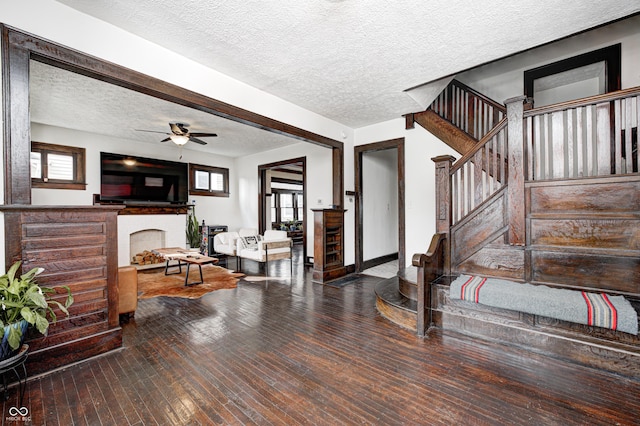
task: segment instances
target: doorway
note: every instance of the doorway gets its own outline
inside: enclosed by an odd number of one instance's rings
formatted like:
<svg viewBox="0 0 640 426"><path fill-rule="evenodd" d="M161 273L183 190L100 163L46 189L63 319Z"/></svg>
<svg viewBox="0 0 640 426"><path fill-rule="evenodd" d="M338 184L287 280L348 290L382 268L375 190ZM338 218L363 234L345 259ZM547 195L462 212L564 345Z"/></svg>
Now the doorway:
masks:
<svg viewBox="0 0 640 426"><path fill-rule="evenodd" d="M356 239L356 271L361 272L366 269L397 259L399 269L404 269L406 260L405 248L404 163L404 138L391 140L358 146L354 148L355 171L356 213L355 235Z"/></svg>
<svg viewBox="0 0 640 426"><path fill-rule="evenodd" d="M263 234L265 230L274 229L287 231L287 236L292 238L294 245L302 245L302 259L307 259L306 234L307 223L306 212L307 199L306 192L306 157L292 159L258 166L259 202L259 233Z"/></svg>

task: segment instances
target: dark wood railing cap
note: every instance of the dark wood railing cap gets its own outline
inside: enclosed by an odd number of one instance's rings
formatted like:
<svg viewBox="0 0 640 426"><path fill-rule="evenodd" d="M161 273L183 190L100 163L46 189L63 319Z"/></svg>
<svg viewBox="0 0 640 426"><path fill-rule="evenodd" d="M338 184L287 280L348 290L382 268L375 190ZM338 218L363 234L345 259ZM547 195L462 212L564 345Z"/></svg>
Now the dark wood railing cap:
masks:
<svg viewBox="0 0 640 426"><path fill-rule="evenodd" d="M436 163L450 161L448 162L452 163L456 161L456 158L450 155L441 155L443 156L438 156L431 158L432 161Z"/></svg>

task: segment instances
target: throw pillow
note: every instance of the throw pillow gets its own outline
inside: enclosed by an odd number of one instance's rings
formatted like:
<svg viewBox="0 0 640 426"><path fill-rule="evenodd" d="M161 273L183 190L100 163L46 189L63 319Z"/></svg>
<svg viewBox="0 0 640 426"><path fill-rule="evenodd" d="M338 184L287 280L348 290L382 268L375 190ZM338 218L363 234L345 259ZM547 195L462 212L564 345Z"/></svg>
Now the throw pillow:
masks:
<svg viewBox="0 0 640 426"><path fill-rule="evenodd" d="M253 250L257 250L258 248L258 241L260 241L260 236L255 235L251 236L242 237L242 243L245 249Z"/></svg>

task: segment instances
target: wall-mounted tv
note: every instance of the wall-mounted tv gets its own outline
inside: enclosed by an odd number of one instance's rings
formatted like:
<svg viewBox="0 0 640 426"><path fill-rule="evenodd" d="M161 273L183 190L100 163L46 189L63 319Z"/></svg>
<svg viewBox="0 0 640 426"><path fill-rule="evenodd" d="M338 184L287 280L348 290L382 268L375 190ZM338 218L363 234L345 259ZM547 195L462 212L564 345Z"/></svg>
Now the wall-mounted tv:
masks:
<svg viewBox="0 0 640 426"><path fill-rule="evenodd" d="M101 184L100 197L101 201L117 201L129 204L161 203L176 204L186 204L188 200L188 164L184 163L101 152Z"/></svg>

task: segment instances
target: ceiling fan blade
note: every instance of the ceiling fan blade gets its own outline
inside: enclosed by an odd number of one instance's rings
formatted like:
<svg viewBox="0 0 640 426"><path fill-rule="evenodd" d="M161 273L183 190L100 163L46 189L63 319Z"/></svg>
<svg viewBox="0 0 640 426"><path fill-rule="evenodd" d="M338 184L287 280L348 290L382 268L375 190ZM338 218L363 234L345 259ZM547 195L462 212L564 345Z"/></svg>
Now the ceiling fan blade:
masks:
<svg viewBox="0 0 640 426"><path fill-rule="evenodd" d="M208 143L206 142L201 140L195 137L193 137L193 133L189 138L190 141L203 145L205 145Z"/></svg>
<svg viewBox="0 0 640 426"><path fill-rule="evenodd" d="M167 135L170 133L158 131L147 130L137 129L133 129L136 131L145 132L156 133L163 134L167 134Z"/></svg>
<svg viewBox="0 0 640 426"><path fill-rule="evenodd" d="M202 133L194 132L189 134L192 136L199 137L217 137L217 134L213 133Z"/></svg>
<svg viewBox="0 0 640 426"><path fill-rule="evenodd" d="M160 141L161 142L166 142L171 140L171 138L169 137L167 138L166 138Z"/></svg>

